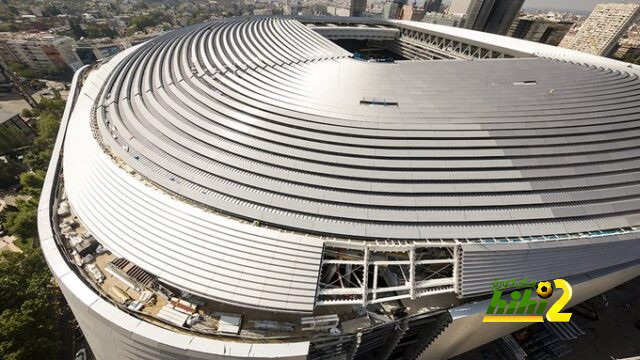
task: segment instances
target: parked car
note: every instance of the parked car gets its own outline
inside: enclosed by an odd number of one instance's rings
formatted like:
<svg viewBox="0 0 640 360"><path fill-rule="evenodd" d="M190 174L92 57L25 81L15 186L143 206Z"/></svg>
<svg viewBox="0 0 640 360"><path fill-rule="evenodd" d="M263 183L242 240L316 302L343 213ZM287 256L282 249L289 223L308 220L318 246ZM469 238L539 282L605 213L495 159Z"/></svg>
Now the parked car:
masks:
<svg viewBox="0 0 640 360"><path fill-rule="evenodd" d="M1 222L0 224L0 236L5 236L6 234L6 229L5 231L4 226Z"/></svg>
<svg viewBox="0 0 640 360"><path fill-rule="evenodd" d="M75 356L75 360L86 360L87 358L87 352L85 348L82 348L77 352Z"/></svg>

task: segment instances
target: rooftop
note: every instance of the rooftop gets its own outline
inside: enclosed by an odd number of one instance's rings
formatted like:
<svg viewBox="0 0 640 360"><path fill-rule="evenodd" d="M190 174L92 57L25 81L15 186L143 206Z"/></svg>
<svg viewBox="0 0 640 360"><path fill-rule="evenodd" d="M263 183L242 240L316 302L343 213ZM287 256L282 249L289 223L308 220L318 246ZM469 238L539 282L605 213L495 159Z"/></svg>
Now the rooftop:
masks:
<svg viewBox="0 0 640 360"><path fill-rule="evenodd" d="M0 124L1 124L19 115L18 113L14 112L1 108L0 109Z"/></svg>
<svg viewBox="0 0 640 360"><path fill-rule="evenodd" d="M110 75L112 80L97 102L96 124L106 151L155 184L200 205L227 215L301 233L363 239L393 239L456 238L539 235L571 232L576 221L582 230L600 230L633 225L622 210L624 199L603 200L622 190L603 168L595 169L592 164L623 164L633 156L624 149L595 142L603 128L626 120L636 107L617 93L622 86L629 97L638 97L638 89L624 85L637 79L637 75L535 57L485 61L397 61L391 64L354 61L350 54L294 20L266 19L252 21L231 21L188 28L144 45ZM171 68L161 68L156 56L164 56L167 45L178 49ZM277 55L268 54L267 34L277 43L292 47ZM598 196L589 180L611 189ZM401 33L399 41L409 42L410 33ZM306 48L294 49L293 43L311 44ZM249 34L256 39L242 42L243 34ZM215 40L226 35L232 40L222 43ZM206 50L209 43L215 44L217 52ZM264 33L250 33L252 25ZM290 29L294 36L277 28ZM601 118L612 113L604 124Z"/></svg>
<svg viewBox="0 0 640 360"><path fill-rule="evenodd" d="M409 22L385 22L399 37L388 46L413 60L365 63L295 19L242 19L209 23L182 29L121 53L91 71L74 108L65 140L64 173L65 189L75 217L113 257L97 262L100 272L116 259L124 259L174 291L167 301L183 291L216 304L211 311L234 314L228 307L311 315L352 314L354 307L325 314L337 304L368 306L425 299L449 301L461 292L456 274L460 244L471 244L481 253L485 244L505 244L521 250L550 243L592 243L597 238L629 238L638 230L636 168L633 148L634 116L640 95L635 68L610 60L466 30ZM467 287L469 296L484 292L484 276ZM123 299L133 296L121 288L113 296ZM167 317L177 321L185 317L165 310ZM342 26L355 19L327 19ZM415 308L435 306L426 301Z"/></svg>

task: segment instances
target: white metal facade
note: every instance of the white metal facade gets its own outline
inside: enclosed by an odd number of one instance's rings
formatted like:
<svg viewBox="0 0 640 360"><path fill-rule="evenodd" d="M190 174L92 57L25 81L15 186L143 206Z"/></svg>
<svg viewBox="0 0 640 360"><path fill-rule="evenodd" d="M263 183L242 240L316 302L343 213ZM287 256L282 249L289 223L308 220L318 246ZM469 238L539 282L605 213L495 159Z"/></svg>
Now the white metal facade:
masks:
<svg viewBox="0 0 640 360"><path fill-rule="evenodd" d="M131 261L168 284L200 296L233 305L267 311L310 313L319 305L375 303L448 293L462 297L480 295L498 270L500 276L569 276L637 260L639 248L633 221L637 203L624 198L620 209L591 207L596 212L618 211L627 215L603 219L587 215L578 198L522 194L500 198L486 196L449 200L449 207L471 206L461 212L440 211L442 196L425 197L420 205L404 195L417 191L410 182L391 187L349 179L326 180L325 175L344 175L336 170L340 162L321 157L339 150L345 163L353 161L349 176L393 181L404 173L364 170L357 167L366 162L368 167L426 166L424 159L397 165L389 159L354 159L349 156L398 156L393 149L367 151L366 136L396 132L396 110L350 105L350 101L361 99L362 92L338 92L328 83L356 84L365 89L372 88L362 77L396 85L421 70L450 87L456 76L482 70L497 74L506 86L501 94L513 92L515 76L523 64L544 74L546 70L582 75L580 86L603 82L606 92L619 86L631 88L629 97L636 97L637 67L581 53L467 30L400 21L388 22L406 31L423 32L436 39L441 51L477 57L485 51L555 59L484 60L471 62L432 62L432 75L419 61L394 64L359 64L300 24L290 20L235 21L221 24L227 30L215 34L206 27L185 29L166 38L185 36L185 43L159 42L126 50L88 74L72 112L69 104L51 168L58 171L57 160L64 146L64 183L71 207L94 237L113 253ZM206 358L212 354L220 358L305 358L310 342L270 344L233 343L177 333L147 323L122 312L93 292L65 263L53 238L49 216L53 183L57 173L49 171L41 203L39 223L41 244L48 262L98 358L148 358ZM248 183L270 176L271 180L246 191L254 205L211 195L215 193L198 176L222 176L222 170L206 160L207 145L230 146L221 142L176 141L191 146L183 164L173 161L182 150L165 133L163 138L137 120L164 117L170 112L189 116L202 127L231 115L251 125L282 122L293 125L290 133L277 130L279 159L271 169L264 165L274 154L265 155L263 164L240 163L227 180ZM349 275L350 286L317 288L325 268L332 266L360 267L359 280ZM386 266L407 267L406 276L397 287L385 288L368 279ZM411 96L398 97L401 118L421 127L420 112L402 109L425 110ZM445 132L451 136L464 130L488 137L500 129L460 121ZM448 266L452 275L436 279L416 276L418 266ZM452 194L475 191L472 185L433 184L426 190ZM327 247L361 251L361 257L355 260L328 259ZM366 129L338 147L337 128L364 126L380 127ZM279 43L267 35L280 32L292 39L307 39L315 44L307 49L304 42ZM446 256L434 259L415 256L429 247L444 249ZM465 180L469 172L439 173L443 180ZM555 213L542 205L559 199L570 204ZM197 59L207 52L219 55L190 68L188 58ZM407 260L381 260L373 254L403 253ZM487 182L476 186L485 192L499 191L501 186ZM264 36L259 43L238 41L259 31ZM586 220L535 222L569 215ZM303 125L322 134L312 139L304 138ZM473 95L473 89L461 83L454 93ZM401 223L412 217L428 226L405 226ZM514 178L524 178L525 169L503 172ZM536 190L532 183L518 184L517 192ZM528 111L539 111L545 116L554 117L530 104L518 104ZM293 156L300 158L283 173L279 170ZM219 87L217 92L197 81L208 79ZM483 209L485 199L506 209ZM269 143L262 149L255 145L252 155L277 147ZM318 141L317 149L301 149L304 142ZM482 100L474 103L475 109L492 111ZM488 151L486 156L506 156L506 150ZM240 172L265 172L251 180ZM123 83L111 93L102 91L118 81ZM144 65L135 57L145 50L148 57ZM593 258L589 264L575 262L577 256ZM600 100L618 111L614 99ZM381 209L361 209L380 201ZM418 134L435 131L428 123ZM428 166L459 166L435 161ZM374 144L373 148L392 142L389 138ZM158 106L161 102L173 104L164 111ZM282 150L294 145L299 148L288 154ZM546 74L540 82L553 80L554 74ZM475 166L475 160L466 159L463 166ZM545 251L561 254L549 260ZM260 130L252 129L245 132L257 137ZM377 194L368 198L361 194L368 190ZM483 77L476 86L490 86ZM508 159L497 166L515 166ZM574 261L565 264L560 257L571 257ZM207 95L216 101L208 109ZM501 263L504 254L517 255ZM316 204L330 199L335 205ZM247 61L249 53L262 54ZM548 95L536 93L540 102ZM307 163L314 158L323 165ZM289 144L282 139L296 136ZM366 122L375 116L375 126ZM245 221L255 215L258 222ZM90 122L97 112L98 123ZM488 172L480 176L496 178Z"/></svg>
<svg viewBox="0 0 640 360"><path fill-rule="evenodd" d="M115 359L183 359L195 360L214 359L260 359L279 358L295 360L305 359L308 352L309 342L269 344L256 344L228 342L179 333L154 325L125 313L98 295L77 273L72 270L61 254L52 227L51 213L55 186L61 165L61 153L69 124L69 119L74 105L81 106L82 98L77 87L79 79L85 74L86 67L76 73L69 96L69 101L64 113L49 168L44 184L38 211L38 220L39 242L50 269L91 346L94 355L100 360ZM91 88L91 79L84 85ZM74 104L73 99L77 97L78 101ZM93 81L99 81L94 76Z"/></svg>

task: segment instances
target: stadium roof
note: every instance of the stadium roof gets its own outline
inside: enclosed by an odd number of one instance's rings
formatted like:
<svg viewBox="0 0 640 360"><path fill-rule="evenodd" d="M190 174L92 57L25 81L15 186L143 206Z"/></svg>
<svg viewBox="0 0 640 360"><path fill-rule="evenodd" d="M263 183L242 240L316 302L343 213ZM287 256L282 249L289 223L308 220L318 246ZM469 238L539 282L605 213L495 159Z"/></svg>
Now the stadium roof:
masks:
<svg viewBox="0 0 640 360"><path fill-rule="evenodd" d="M293 20L234 21L189 28L148 44L118 64L98 102L98 120L103 138L119 135L117 142L129 152L121 155L127 164L156 183L194 201L232 215L305 232L351 237L414 239L438 237L524 236L543 229L544 233L567 233L566 222L581 221L581 230L627 226L624 209L634 203L621 181L636 169L634 151L628 142L638 108L636 76L606 69L542 59L471 61L414 61L385 64L368 63L349 58L347 52ZM456 28L460 36L469 33Z"/></svg>
<svg viewBox="0 0 640 360"><path fill-rule="evenodd" d="M306 234L372 240L398 240L515 237L619 228L639 224L640 193L637 151L640 88L636 72L616 62L467 30L410 23L397 23L513 49L525 53L572 60L582 64L535 57L470 61L399 61L393 64L362 62L296 20L267 18L247 20L243 18L205 24L178 30L122 53L101 67L87 83L72 117L66 142L64 164L67 193L77 215L106 247L166 281L199 295L243 305L306 312L313 308L323 242Z"/></svg>

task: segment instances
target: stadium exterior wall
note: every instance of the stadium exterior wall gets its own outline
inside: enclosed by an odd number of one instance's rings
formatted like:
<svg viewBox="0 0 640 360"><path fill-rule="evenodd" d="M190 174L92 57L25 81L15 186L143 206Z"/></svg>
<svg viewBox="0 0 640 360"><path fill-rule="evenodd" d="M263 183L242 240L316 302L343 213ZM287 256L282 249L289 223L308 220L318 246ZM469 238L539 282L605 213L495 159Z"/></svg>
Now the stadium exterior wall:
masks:
<svg viewBox="0 0 640 360"><path fill-rule="evenodd" d="M237 359L241 358L264 359L272 358L287 359L306 359L310 342L275 344L246 344L216 340L176 333L136 318L120 310L96 294L68 265L62 256L54 238L51 219L51 207L54 201L54 192L60 168L60 154L70 114L76 101L68 101L50 164L51 171L47 174L40 203L38 221L41 246L49 266L95 354L98 359L128 358L151 359L163 358L180 359ZM421 355L421 359L444 359L467 351L522 327L522 324L485 324L480 321L488 304L486 300L450 309L453 321ZM638 261L572 278L574 296L570 304L574 305L640 275L640 265ZM79 81L85 74L87 67L76 72L68 99L75 99L80 88ZM469 341L469 330L476 334L484 334Z"/></svg>
<svg viewBox="0 0 640 360"><path fill-rule="evenodd" d="M305 359L309 348L309 342L303 342L272 344L254 344L222 341L177 333L160 327L134 317L120 310L96 294L68 265L57 246L51 219L52 209L61 163L61 150L65 138L70 115L77 102L80 80L85 74L87 67L76 71L67 103L43 188L38 209L38 226L40 245L51 270L85 335L97 359L135 358L142 359L158 359L162 358L181 359L265 359L273 358L286 359Z"/></svg>
<svg viewBox="0 0 640 360"><path fill-rule="evenodd" d="M482 319L490 303L490 299L464 305L448 310L454 320L427 349L420 355L419 359L446 359L463 353L522 328L531 324L517 323L483 323ZM640 259L632 262L580 275L565 278L572 286L573 296L565 308L569 308L611 289L640 275ZM557 300L561 293L555 292L550 299L550 303Z"/></svg>
<svg viewBox="0 0 640 360"><path fill-rule="evenodd" d="M107 71L93 71L82 86L86 87L79 96L81 80L87 72L86 67L77 72L74 78L71 91L43 189L38 214L38 224L41 246L50 267L98 359L129 358L152 359L162 358L181 359L223 359L244 358L265 359L269 358L292 359L305 359L309 351L309 341L272 344L256 344L226 341L180 333L163 328L124 312L97 294L66 262L55 237L52 213L58 179L61 173L61 153L73 107L81 108L82 113L88 114L94 100L86 94L94 94L105 80ZM489 332L480 319L486 308L487 300L450 309L454 320L426 351L422 354L422 358L446 358L463 352L501 336L522 326L522 324L492 324ZM584 268L591 273L574 277L570 281L574 287L573 304L583 301L640 274L640 265L636 260L605 269ZM544 57L544 56L623 70L621 63L596 57L542 47L521 41L503 44L510 48ZM473 253L483 261L494 261L495 257L506 251L499 246L469 245L464 247L463 257ZM459 30L421 24L415 25L431 32L446 32L448 36L456 36ZM477 40L492 43L505 40L501 37L476 33ZM633 251L638 251L638 239L617 239L621 246L633 246ZM542 247L559 247L558 242L544 245L522 245L521 252L528 254L531 248ZM487 274L479 283L486 284L493 274ZM569 254L574 248L568 245L564 250ZM470 36L470 32L464 30L459 36ZM124 58L133 48L118 55ZM470 341L469 333L477 335ZM515 251L514 245L510 244L510 250ZM107 63L105 69L114 65Z"/></svg>

